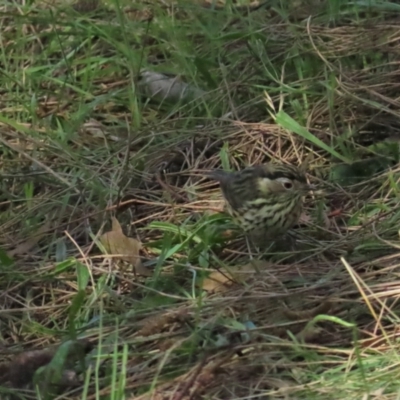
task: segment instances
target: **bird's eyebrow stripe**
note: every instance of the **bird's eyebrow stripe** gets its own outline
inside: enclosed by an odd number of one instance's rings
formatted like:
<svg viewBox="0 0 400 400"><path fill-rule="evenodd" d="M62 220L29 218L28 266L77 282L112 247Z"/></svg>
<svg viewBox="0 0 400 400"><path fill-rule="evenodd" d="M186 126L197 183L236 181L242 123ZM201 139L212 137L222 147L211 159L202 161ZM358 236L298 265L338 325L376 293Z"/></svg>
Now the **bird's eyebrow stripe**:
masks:
<svg viewBox="0 0 400 400"><path fill-rule="evenodd" d="M279 178L287 178L293 180L297 180L301 182L306 182L306 181L305 177L298 175L292 173L287 171L276 171L271 173L265 174L265 173L260 176L267 178L271 180L275 180Z"/></svg>
<svg viewBox="0 0 400 400"><path fill-rule="evenodd" d="M290 172L276 171L276 172L269 174L267 175L269 176L264 176L272 180L274 180L280 178L286 178L294 180L299 178L298 176L291 173Z"/></svg>

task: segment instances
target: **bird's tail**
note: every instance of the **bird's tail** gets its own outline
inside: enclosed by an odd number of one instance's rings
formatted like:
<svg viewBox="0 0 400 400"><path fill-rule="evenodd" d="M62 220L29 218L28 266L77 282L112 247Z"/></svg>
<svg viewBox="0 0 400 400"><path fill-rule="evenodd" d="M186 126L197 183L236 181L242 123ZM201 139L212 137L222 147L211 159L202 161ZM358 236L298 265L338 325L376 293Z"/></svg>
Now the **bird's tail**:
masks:
<svg viewBox="0 0 400 400"><path fill-rule="evenodd" d="M207 174L208 177L219 182L223 182L227 180L230 177L231 173L223 170L211 170L213 171L209 171Z"/></svg>

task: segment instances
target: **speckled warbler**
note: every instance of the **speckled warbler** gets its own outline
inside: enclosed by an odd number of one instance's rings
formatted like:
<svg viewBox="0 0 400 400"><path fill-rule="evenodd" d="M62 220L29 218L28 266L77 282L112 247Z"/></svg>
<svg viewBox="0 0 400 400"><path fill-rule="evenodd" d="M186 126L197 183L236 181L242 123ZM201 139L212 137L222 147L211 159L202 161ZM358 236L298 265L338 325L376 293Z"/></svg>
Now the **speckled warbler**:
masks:
<svg viewBox="0 0 400 400"><path fill-rule="evenodd" d="M228 172L221 170L214 170L209 173L209 177L219 182L224 197L226 201L226 209L234 220L257 245L262 245L266 241L270 241L285 233L289 229L298 222L302 211L303 197L310 189L305 176L305 167L297 167L290 165L268 163L249 167L237 172Z"/></svg>

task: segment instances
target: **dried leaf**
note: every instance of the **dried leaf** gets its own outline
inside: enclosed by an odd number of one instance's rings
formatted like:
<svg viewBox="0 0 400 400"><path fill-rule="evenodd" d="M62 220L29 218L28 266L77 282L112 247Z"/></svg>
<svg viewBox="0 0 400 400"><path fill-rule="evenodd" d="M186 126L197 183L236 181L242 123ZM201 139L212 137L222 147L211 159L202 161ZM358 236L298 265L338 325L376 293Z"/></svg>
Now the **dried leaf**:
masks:
<svg viewBox="0 0 400 400"><path fill-rule="evenodd" d="M140 242L134 238L130 238L124 235L122 228L117 219L113 216L112 221L112 230L101 235L100 241L108 253L116 256L120 259L133 265L135 272L141 275L150 276L153 274L147 268L143 267L139 254L142 246Z"/></svg>
<svg viewBox="0 0 400 400"><path fill-rule="evenodd" d="M204 280L202 284L202 289L208 292L212 292L212 293L225 291L234 283L228 274L220 272L221 271L214 271L206 278Z"/></svg>
<svg viewBox="0 0 400 400"><path fill-rule="evenodd" d="M158 313L154 316L150 316L146 318L140 322L141 328L136 334L145 337L152 335L160 333L165 327L174 323L183 321L187 316L187 311L185 310L175 312L169 312L159 315Z"/></svg>
<svg viewBox="0 0 400 400"><path fill-rule="evenodd" d="M258 267L250 263L245 265L241 266L232 267L225 271L215 271L210 274L203 282L202 289L208 292L221 292L225 291L234 284L242 282L250 278L257 271Z"/></svg>

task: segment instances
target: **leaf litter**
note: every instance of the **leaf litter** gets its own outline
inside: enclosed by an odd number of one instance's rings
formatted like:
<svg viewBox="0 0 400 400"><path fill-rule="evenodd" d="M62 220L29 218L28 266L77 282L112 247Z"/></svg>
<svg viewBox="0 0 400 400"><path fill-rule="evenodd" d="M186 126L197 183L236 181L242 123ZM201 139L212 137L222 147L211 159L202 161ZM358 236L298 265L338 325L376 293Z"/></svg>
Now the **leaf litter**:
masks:
<svg viewBox="0 0 400 400"><path fill-rule="evenodd" d="M88 281L76 319L79 336L90 338L105 361L100 363L99 374L107 373L113 362L117 371L124 370L129 395L131 399L258 398L308 398L310 391L321 397L338 391L319 376L333 368L343 368L343 380L353 377L346 367L357 365L354 338L358 337L363 358L373 349L383 352L396 350L399 283L397 275L398 262L397 167L377 171L352 186L345 186L347 174L353 174L352 163L335 182L329 182L329 173L339 160L320 143L355 154L354 150L399 134L398 76L396 63L398 22L394 16L390 24L380 21L366 27L345 24L332 28L316 21L293 26L273 15L267 26L261 10L259 32L271 39L270 55L283 64L295 42L321 67L301 83L317 92L317 82L323 82L328 72L332 73L331 109L323 95L302 123L296 135L275 124L252 103L255 93L249 93L249 104L237 108L237 117L230 120L216 118L194 126L181 114L162 119L155 130L148 121L159 111L144 111L144 125L128 150L132 162L125 166L126 122L132 123L131 111L124 111L113 101L98 104L90 122L102 127L102 140L96 142L90 134L71 140L71 149L81 148L78 161L71 151L60 152L51 136L58 132L42 127L33 136L2 120L2 144L24 142L24 152L8 147L13 156L31 165L33 159L46 173L45 180L39 175L24 176L24 163L17 164L2 153L1 165L6 176L1 201L1 244L9 255L16 236L27 242L25 249L15 253L14 271L4 267L0 314L4 325L2 346L16 350L22 343L33 363L19 368L30 377L42 366L49 364L55 352L45 353L49 344L62 342L61 336L70 329L66 316L77 291L75 269L67 265L58 273L50 242L29 240L24 234L38 215L48 215L50 209L60 210L58 222L51 226L56 238L67 230L78 246L66 248L67 257L80 260L84 253L97 287ZM327 188L324 201L331 224L324 223L324 235L311 224L317 213L313 197L306 200L307 223L295 229L299 251L274 253L253 271L243 239L236 237L210 243L207 228L196 230L205 218L219 217L205 214L221 200L218 188L204 178L203 172L220 166L223 147L224 161L234 169L272 159L299 165L310 154L310 180ZM150 275L146 267L145 277L129 277L129 293L120 291L120 282L112 279L117 265L111 261L112 271L104 270L105 255L76 251L92 247L88 226L95 231L109 210L108 198L121 215L113 220L113 228L99 239L112 259L128 263L141 276L142 257L154 265ZM388 56L379 69L343 63L361 52L377 51L377 36L380 50ZM233 67L252 78L261 61L242 57L243 64ZM100 96L118 85L105 79L94 84L93 96ZM249 43L237 34L226 46L233 52L248 48ZM151 221L166 222L176 227L175 233L148 228ZM182 231L189 232L188 246L178 253L170 251L180 243ZM28 179L35 188L33 198L20 198ZM102 290L105 285L118 293L118 308ZM130 206L123 211L116 193L122 188ZM123 233L121 225L134 229L141 241ZM102 395L108 395L116 389L102 380ZM96 398L95 383L90 379L88 398ZM280 104L282 93L270 95L271 104ZM204 280L196 293L194 271ZM342 396L347 398L352 388L343 383ZM226 100L234 93L235 85L227 86ZM129 349L127 359L118 358L125 346ZM144 152L143 137L153 140ZM81 398L81 391L72 393L70 398ZM83 385L83 374L77 374L78 384ZM346 320L357 326L357 336ZM245 23L239 18L230 27ZM372 386L373 375L364 378ZM39 108L47 102L40 97ZM370 390L381 397L383 391ZM363 152L361 166L368 153ZM8 109L4 114L14 117Z"/></svg>

